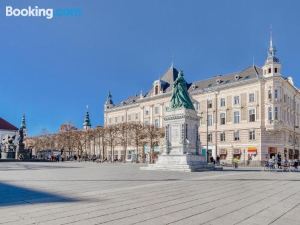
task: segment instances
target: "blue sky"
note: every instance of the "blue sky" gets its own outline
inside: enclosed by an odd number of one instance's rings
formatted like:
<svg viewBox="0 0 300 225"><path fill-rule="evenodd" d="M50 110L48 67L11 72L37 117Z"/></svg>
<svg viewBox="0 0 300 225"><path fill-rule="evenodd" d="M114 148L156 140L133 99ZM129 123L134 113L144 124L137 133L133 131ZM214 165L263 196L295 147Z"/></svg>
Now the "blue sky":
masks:
<svg viewBox="0 0 300 225"><path fill-rule="evenodd" d="M205 1L191 0L76 0L1 0L0 5L0 47L0 100L1 112L0 116L19 126L22 113L26 113L29 132L32 136L46 129L50 132L57 131L60 124L69 121L81 128L86 106L88 104L93 125L103 124L103 104L110 89L115 102L149 88L154 80L164 73L174 60L175 67L184 70L187 81L201 80L214 75L238 71L251 65L254 57L257 65L261 66L264 62L268 45L270 24L273 28L273 39L278 51L278 55L283 65L284 76L292 75L298 85L300 80L299 56L300 52L300 5L299 1L254 0L250 1L240 0L209 0ZM5 17L5 5L10 5L19 8L33 6L52 8L79 8L82 12L82 16L70 17L57 17L51 20L43 18Z"/></svg>

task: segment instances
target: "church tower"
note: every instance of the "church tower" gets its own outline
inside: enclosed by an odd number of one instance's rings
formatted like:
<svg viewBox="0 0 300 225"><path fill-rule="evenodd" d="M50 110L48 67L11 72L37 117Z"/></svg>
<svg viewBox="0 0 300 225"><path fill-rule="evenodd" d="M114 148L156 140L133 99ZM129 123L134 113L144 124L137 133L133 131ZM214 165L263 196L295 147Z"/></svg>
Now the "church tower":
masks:
<svg viewBox="0 0 300 225"><path fill-rule="evenodd" d="M88 106L87 108L86 115L85 116L83 125L83 129L85 130L89 130L91 127L91 123L89 114L88 110Z"/></svg>
<svg viewBox="0 0 300 225"><path fill-rule="evenodd" d="M25 114L23 114L21 122L20 129L23 129L24 137L28 136L27 135L27 134L26 119Z"/></svg>
<svg viewBox="0 0 300 225"><path fill-rule="evenodd" d="M272 34L271 32L269 48L268 50L268 54L267 58L263 67L263 73L264 77L280 76L281 72L281 64L279 60L276 56L276 47L273 45Z"/></svg>

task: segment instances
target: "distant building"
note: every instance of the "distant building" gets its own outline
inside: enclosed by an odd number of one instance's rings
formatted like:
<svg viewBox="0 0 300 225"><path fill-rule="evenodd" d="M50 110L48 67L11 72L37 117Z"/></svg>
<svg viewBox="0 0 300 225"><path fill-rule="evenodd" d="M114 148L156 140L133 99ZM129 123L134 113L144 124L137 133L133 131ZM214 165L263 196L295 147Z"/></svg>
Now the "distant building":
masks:
<svg viewBox="0 0 300 225"><path fill-rule="evenodd" d="M7 135L12 136L17 135L18 128L13 125L7 121L0 117L0 136L1 140L7 136Z"/></svg>
<svg viewBox="0 0 300 225"><path fill-rule="evenodd" d="M15 141L16 140L18 133L18 128L13 125L7 121L2 118L0 118L0 154L4 147L5 146L2 146L9 136L10 138L15 137Z"/></svg>

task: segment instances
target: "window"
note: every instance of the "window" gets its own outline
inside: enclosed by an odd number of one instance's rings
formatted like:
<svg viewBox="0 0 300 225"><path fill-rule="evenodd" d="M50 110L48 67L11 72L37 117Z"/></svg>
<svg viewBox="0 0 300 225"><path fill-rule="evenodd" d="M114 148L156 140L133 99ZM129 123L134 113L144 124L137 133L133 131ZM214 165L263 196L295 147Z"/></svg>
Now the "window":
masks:
<svg viewBox="0 0 300 225"><path fill-rule="evenodd" d="M225 107L225 98L221 98L220 101L220 105L221 107Z"/></svg>
<svg viewBox="0 0 300 225"><path fill-rule="evenodd" d="M135 118L137 121L139 116L137 112L135 115Z"/></svg>
<svg viewBox="0 0 300 225"><path fill-rule="evenodd" d="M278 91L279 90L275 89L274 94L274 98L277 99L278 99Z"/></svg>
<svg viewBox="0 0 300 225"><path fill-rule="evenodd" d="M144 123L145 125L149 125L150 124L148 120L147 119Z"/></svg>
<svg viewBox="0 0 300 225"><path fill-rule="evenodd" d="M269 68L268 71L268 73L271 73L271 68Z"/></svg>
<svg viewBox="0 0 300 225"><path fill-rule="evenodd" d="M149 115L149 110L145 110L145 115Z"/></svg>
<svg viewBox="0 0 300 225"><path fill-rule="evenodd" d="M254 93L250 93L249 96L249 102L251 103L255 101L255 97Z"/></svg>
<svg viewBox="0 0 300 225"><path fill-rule="evenodd" d="M155 110L155 114L159 114L159 107L155 107L154 112Z"/></svg>
<svg viewBox="0 0 300 225"><path fill-rule="evenodd" d="M273 117L272 112L272 107L268 107L268 120L271 121L272 121Z"/></svg>
<svg viewBox="0 0 300 225"><path fill-rule="evenodd" d="M268 92L268 99L271 100L272 98L272 91L270 89Z"/></svg>
<svg viewBox="0 0 300 225"><path fill-rule="evenodd" d="M199 110L199 103L197 102L195 102L194 105L195 110Z"/></svg>
<svg viewBox="0 0 300 225"><path fill-rule="evenodd" d="M240 103L239 96L234 96L234 105L238 105Z"/></svg>
<svg viewBox="0 0 300 225"><path fill-rule="evenodd" d="M212 133L209 133L207 137L208 142L212 142Z"/></svg>
<svg viewBox="0 0 300 225"><path fill-rule="evenodd" d="M249 140L255 140L255 130L251 130L250 132L249 130Z"/></svg>
<svg viewBox="0 0 300 225"><path fill-rule="evenodd" d="M278 72L278 68L274 68L274 72L277 73Z"/></svg>
<svg viewBox="0 0 300 225"><path fill-rule="evenodd" d="M109 124L113 123L112 122L112 118L109 118Z"/></svg>
<svg viewBox="0 0 300 225"><path fill-rule="evenodd" d="M225 125L226 121L226 114L225 113L221 113L220 116L220 123L221 125Z"/></svg>
<svg viewBox="0 0 300 225"><path fill-rule="evenodd" d="M132 120L131 119L131 115L128 115L128 121Z"/></svg>
<svg viewBox="0 0 300 225"><path fill-rule="evenodd" d="M155 127L159 127L159 119L155 119L154 125Z"/></svg>
<svg viewBox="0 0 300 225"><path fill-rule="evenodd" d="M115 123L119 122L118 121L118 117L115 117Z"/></svg>
<svg viewBox="0 0 300 225"><path fill-rule="evenodd" d="M207 106L208 108L212 108L212 100L208 100L207 102Z"/></svg>
<svg viewBox="0 0 300 225"><path fill-rule="evenodd" d="M235 131L234 134L234 141L239 141L240 140L240 136L239 131Z"/></svg>
<svg viewBox="0 0 300 225"><path fill-rule="evenodd" d="M220 141L222 141L222 142L226 141L225 132L221 132L223 133L220 133Z"/></svg>
<svg viewBox="0 0 300 225"><path fill-rule="evenodd" d="M255 117L255 109L250 109L249 112L249 122L255 122L256 118Z"/></svg>
<svg viewBox="0 0 300 225"><path fill-rule="evenodd" d="M207 120L208 124L208 126L212 126L213 124L213 119L212 115L208 115L207 118L208 122Z"/></svg>
<svg viewBox="0 0 300 225"><path fill-rule="evenodd" d="M274 119L277 120L278 120L278 107L275 107L274 110Z"/></svg>
<svg viewBox="0 0 300 225"><path fill-rule="evenodd" d="M236 124L240 123L240 112L239 111L235 111L234 114L234 123Z"/></svg>

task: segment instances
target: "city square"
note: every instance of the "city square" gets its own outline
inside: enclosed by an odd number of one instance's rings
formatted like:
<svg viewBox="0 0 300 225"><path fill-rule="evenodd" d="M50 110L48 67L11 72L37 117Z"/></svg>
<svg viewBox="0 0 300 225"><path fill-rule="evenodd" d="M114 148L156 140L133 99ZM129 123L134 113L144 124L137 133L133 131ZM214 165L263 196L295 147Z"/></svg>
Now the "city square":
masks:
<svg viewBox="0 0 300 225"><path fill-rule="evenodd" d="M0 224L18 224L22 225L31 224L85 224L225 224L239 224L243 225L268 224L299 224L300 218L300 172L275 172L263 171L259 168L233 170L228 168L223 171L215 171L188 173L184 172L149 171L139 170L140 164L109 163L73 162L58 163L54 162L8 162L0 164Z"/></svg>

